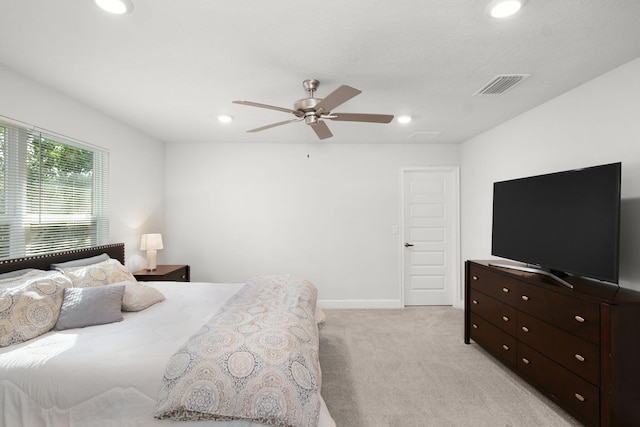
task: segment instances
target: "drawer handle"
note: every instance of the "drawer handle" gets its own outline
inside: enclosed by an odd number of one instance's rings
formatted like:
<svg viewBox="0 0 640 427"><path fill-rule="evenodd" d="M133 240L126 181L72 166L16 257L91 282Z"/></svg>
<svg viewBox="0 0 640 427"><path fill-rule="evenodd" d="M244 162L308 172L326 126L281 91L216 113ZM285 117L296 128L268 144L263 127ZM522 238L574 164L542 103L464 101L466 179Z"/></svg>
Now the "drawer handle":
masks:
<svg viewBox="0 0 640 427"><path fill-rule="evenodd" d="M575 318L574 319L579 322L582 323L586 322L585 321L585 317L584 319L582 316L577 315L573 317Z"/></svg>
<svg viewBox="0 0 640 427"><path fill-rule="evenodd" d="M508 293L510 292L509 288L503 287L502 290L504 293Z"/></svg>
<svg viewBox="0 0 640 427"><path fill-rule="evenodd" d="M478 276L472 276L472 280L477 281L478 280Z"/></svg>
<svg viewBox="0 0 640 427"><path fill-rule="evenodd" d="M510 349L508 345L504 345L503 343L502 348L506 351L508 351Z"/></svg>
<svg viewBox="0 0 640 427"><path fill-rule="evenodd" d="M578 393L575 393L575 395L576 399L580 401L581 402L585 402L586 400L586 398L582 395Z"/></svg>
<svg viewBox="0 0 640 427"><path fill-rule="evenodd" d="M526 333L530 332L529 331L529 329L525 326L524 325L521 329Z"/></svg>
<svg viewBox="0 0 640 427"><path fill-rule="evenodd" d="M525 295L522 295L521 298L523 301L528 301L529 299L529 297Z"/></svg>
<svg viewBox="0 0 640 427"><path fill-rule="evenodd" d="M477 324L472 324L472 326L474 329L478 329L478 328Z"/></svg>
<svg viewBox="0 0 640 427"><path fill-rule="evenodd" d="M478 301L476 300L472 300L472 303L476 305L478 304Z"/></svg>
<svg viewBox="0 0 640 427"><path fill-rule="evenodd" d="M527 358L522 358L523 363L527 365L531 363L530 362Z"/></svg>
<svg viewBox="0 0 640 427"><path fill-rule="evenodd" d="M508 322L510 320L509 317L505 316L502 317L503 321Z"/></svg>
<svg viewBox="0 0 640 427"><path fill-rule="evenodd" d="M181 278L182 279L186 279L186 275L182 275Z"/></svg>
<svg viewBox="0 0 640 427"><path fill-rule="evenodd" d="M578 354L575 354L575 357L578 361L583 362L585 361L585 359L582 355Z"/></svg>

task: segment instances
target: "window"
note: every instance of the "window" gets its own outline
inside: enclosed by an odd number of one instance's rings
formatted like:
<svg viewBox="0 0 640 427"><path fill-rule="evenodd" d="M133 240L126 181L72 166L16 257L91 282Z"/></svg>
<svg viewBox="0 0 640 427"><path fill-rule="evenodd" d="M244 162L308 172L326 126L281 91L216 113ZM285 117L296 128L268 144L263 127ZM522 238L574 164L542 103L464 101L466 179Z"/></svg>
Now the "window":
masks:
<svg viewBox="0 0 640 427"><path fill-rule="evenodd" d="M108 240L108 153L101 149L0 117L0 259L12 258L105 244Z"/></svg>

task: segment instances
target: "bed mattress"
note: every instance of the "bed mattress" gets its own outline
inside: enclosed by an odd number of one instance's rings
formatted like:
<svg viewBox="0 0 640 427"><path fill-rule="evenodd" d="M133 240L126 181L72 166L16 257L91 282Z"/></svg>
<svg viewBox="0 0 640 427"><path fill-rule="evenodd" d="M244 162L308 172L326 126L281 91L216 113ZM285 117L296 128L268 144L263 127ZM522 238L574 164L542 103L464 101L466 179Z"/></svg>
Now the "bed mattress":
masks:
<svg viewBox="0 0 640 427"><path fill-rule="evenodd" d="M178 426L255 427L263 425L245 420L230 421L178 422L153 418L163 375L167 362L174 352L216 312L244 284L145 282L161 291L167 300L136 313L124 313L124 321L110 324L48 333L28 342L0 349L0 425L7 426ZM319 427L336 427L324 403L321 402Z"/></svg>

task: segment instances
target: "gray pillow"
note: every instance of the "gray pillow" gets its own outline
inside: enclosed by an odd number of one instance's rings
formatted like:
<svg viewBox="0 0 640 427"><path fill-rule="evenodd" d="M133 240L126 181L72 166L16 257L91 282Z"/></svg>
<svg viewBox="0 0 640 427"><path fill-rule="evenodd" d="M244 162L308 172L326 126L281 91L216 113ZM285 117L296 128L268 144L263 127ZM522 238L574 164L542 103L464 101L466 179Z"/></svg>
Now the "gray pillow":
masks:
<svg viewBox="0 0 640 427"><path fill-rule="evenodd" d="M97 287L77 288L66 288L64 292L64 298L55 330L59 330L111 323L123 320L121 309L125 287L123 284L116 284Z"/></svg>
<svg viewBox="0 0 640 427"><path fill-rule="evenodd" d="M25 269L17 270L4 273L0 273L0 280L12 278L14 278L35 272L44 272L44 270L33 269L31 268L27 268Z"/></svg>
<svg viewBox="0 0 640 427"><path fill-rule="evenodd" d="M76 267L85 266L101 262L111 258L104 252L103 254L87 258L80 259L59 263L55 263L50 266L52 270L65 268L70 267Z"/></svg>

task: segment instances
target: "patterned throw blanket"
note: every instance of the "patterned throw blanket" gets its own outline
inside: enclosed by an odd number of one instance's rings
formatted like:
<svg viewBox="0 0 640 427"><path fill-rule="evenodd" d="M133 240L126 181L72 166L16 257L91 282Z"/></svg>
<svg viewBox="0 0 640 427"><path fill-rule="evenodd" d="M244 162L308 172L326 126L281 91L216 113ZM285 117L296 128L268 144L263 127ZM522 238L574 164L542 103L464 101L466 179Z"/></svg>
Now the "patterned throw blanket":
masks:
<svg viewBox="0 0 640 427"><path fill-rule="evenodd" d="M155 414L155 418L179 420L220 420L247 419L271 425L298 427L316 427L319 418L321 380L318 354L319 338L314 314L318 290L310 282L286 276L262 276L250 280L238 293L172 356L166 368Z"/></svg>

